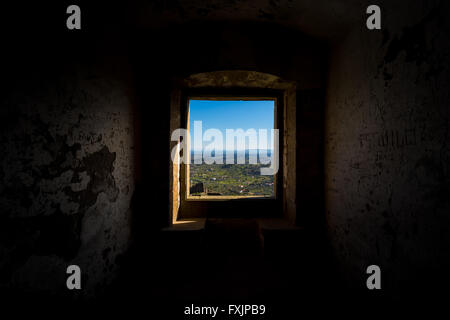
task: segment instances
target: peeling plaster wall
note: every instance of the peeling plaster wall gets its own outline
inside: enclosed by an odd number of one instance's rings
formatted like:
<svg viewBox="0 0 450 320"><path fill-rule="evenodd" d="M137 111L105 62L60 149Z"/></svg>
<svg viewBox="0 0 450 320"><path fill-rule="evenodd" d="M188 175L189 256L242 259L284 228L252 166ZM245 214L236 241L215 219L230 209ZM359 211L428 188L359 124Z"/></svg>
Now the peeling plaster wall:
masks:
<svg viewBox="0 0 450 320"><path fill-rule="evenodd" d="M437 6L437 2L425 1L394 6L387 3L383 6L383 31L369 32L362 27L357 28L335 47L332 54L327 95L325 163L326 211L327 224L337 263L352 287L365 287L365 273L367 265L376 264L381 267L383 286L391 292L435 284L444 280L450 252L449 211L450 179L449 112L449 40L448 5Z"/></svg>
<svg viewBox="0 0 450 320"><path fill-rule="evenodd" d="M130 199L134 189L134 164L133 117L129 86L120 75L111 73L111 66L75 63L61 70L41 69L36 66L8 90L8 94L2 97L0 143L3 147L0 165L0 288L12 292L40 292L44 294L70 294L66 287L66 267L72 264L80 265L82 273L82 291L76 295L93 295L114 279L117 272L120 255L128 248L130 239ZM124 62L112 60L114 66Z"/></svg>

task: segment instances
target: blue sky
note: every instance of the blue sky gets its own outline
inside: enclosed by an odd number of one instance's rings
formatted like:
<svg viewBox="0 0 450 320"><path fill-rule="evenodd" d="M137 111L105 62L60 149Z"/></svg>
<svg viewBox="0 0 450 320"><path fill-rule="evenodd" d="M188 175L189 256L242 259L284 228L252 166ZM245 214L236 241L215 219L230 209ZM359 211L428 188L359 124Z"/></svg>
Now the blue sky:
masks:
<svg viewBox="0 0 450 320"><path fill-rule="evenodd" d="M223 145L225 146L226 129L241 129L245 130L253 128L257 133L259 129L267 129L269 134L267 140L270 146L270 135L271 131L274 127L274 100L264 101L257 101L239 100L227 101L205 100L190 100L190 121L191 143L198 142L201 137L196 137L193 132L194 125L194 121L202 121L202 129L203 133L208 129L217 129L221 131L224 139ZM203 147L207 144L203 142ZM242 150L242 146L237 148Z"/></svg>

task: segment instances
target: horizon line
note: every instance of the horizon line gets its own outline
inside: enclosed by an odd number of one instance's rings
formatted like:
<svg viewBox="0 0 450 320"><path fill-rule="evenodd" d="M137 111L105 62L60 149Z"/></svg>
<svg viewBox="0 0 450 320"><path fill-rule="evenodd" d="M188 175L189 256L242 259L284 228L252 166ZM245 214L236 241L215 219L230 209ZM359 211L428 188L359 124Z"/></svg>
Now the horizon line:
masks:
<svg viewBox="0 0 450 320"><path fill-rule="evenodd" d="M254 151L265 150L269 150L273 151L275 149L271 148L262 149L264 148L259 149L259 148L257 149L214 149L211 151ZM191 149L191 151L204 151L204 149Z"/></svg>

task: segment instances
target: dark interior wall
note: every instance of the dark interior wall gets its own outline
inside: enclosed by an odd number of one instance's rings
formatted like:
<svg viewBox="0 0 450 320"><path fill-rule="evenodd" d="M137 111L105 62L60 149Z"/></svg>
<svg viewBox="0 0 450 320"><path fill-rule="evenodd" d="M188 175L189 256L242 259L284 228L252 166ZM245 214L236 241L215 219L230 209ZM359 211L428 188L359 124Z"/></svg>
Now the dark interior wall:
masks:
<svg viewBox="0 0 450 320"><path fill-rule="evenodd" d="M338 264L352 287L364 287L365 282L361 280L368 265L377 264L383 269L383 287L398 297L409 290L410 295L424 296L418 290L428 287L435 288L448 280L449 244L449 139L449 75L448 55L449 24L445 14L449 12L447 4L440 2L401 2L407 12L386 2L383 7L383 32L371 33L361 28L353 31L335 46L332 53L327 94L325 163L326 207L327 226Z"/></svg>
<svg viewBox="0 0 450 320"><path fill-rule="evenodd" d="M448 265L449 160L448 53L449 25L444 14L449 10L444 1L397 2L397 7L381 0L383 30L370 32L364 27L366 1L268 1L198 1L193 4L182 0L97 5L82 3L83 27L79 32L68 31L65 26L67 4L51 5L37 4L3 10L7 13L1 21L2 39L7 44L2 61L2 83L0 139L3 151L0 169L0 287L9 290L65 294L66 265L78 263L86 274L83 293L93 294L108 288L107 284L115 280L122 255L134 240L144 247L151 241L151 232L167 225L169 217L169 104L173 81L196 73L221 70L250 70L272 74L297 83L297 224L318 225L325 219L329 243L332 247L336 263L351 286L362 287L365 283L365 265L381 265L385 289L413 288L412 278L425 285L427 274L434 280L445 279L443 272ZM136 254L135 266L140 265L143 250Z"/></svg>
<svg viewBox="0 0 450 320"><path fill-rule="evenodd" d="M47 8L49 18L58 9L44 6L36 8L35 16L26 11L4 10L12 15L2 22L15 32L6 34L2 70L2 89L0 116L0 141L2 152L0 171L0 289L9 293L40 293L42 298L47 294L66 294L66 268L72 264L79 265L83 273L83 294L90 296L102 291L117 275L119 258L130 245L130 199L134 191L135 160L134 139L134 96L128 61L119 38L102 36L97 29L93 33L71 34L62 28L51 27L53 23L65 22L62 18L41 21L39 14Z"/></svg>
<svg viewBox="0 0 450 320"><path fill-rule="evenodd" d="M314 229L316 233L320 233L320 237L324 235L322 232L325 225L324 212L325 208L324 197L324 162L324 150L325 96L325 87L319 87L313 89L305 90L298 93L297 98L297 162L297 183L296 187L297 217L297 225Z"/></svg>

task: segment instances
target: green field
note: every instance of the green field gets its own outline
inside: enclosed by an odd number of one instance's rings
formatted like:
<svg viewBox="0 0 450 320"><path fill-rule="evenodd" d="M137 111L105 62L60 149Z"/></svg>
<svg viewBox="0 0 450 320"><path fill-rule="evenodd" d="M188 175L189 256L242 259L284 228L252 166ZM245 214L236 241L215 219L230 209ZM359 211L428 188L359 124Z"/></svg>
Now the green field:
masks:
<svg viewBox="0 0 450 320"><path fill-rule="evenodd" d="M274 176L260 174L260 168L264 166L260 164L190 164L190 185L193 186L201 182L206 188L208 193L224 196L274 196Z"/></svg>

